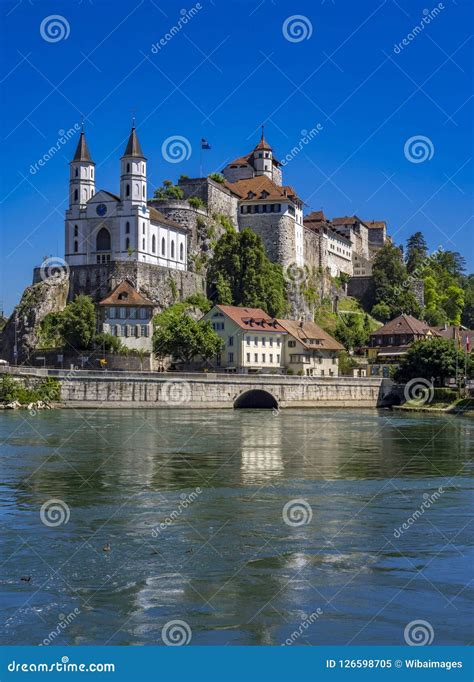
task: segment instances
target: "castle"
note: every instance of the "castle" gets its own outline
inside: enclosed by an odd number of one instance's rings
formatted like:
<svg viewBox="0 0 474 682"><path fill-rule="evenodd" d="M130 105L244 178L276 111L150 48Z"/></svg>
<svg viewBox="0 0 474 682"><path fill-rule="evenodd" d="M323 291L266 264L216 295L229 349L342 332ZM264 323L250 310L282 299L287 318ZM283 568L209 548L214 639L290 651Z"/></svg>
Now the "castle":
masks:
<svg viewBox="0 0 474 682"><path fill-rule="evenodd" d="M371 265L374 255L387 239L386 223L382 221L364 221L356 216L327 219L321 210L303 217L304 203L293 187L283 184L282 165L265 139L263 127L261 138L252 151L231 161L222 171L222 176L195 178L180 177L179 184L183 199L147 199L147 162L133 125L124 153L120 160L120 194L95 189L94 165L82 130L75 154L70 164L69 203L65 218L65 260L73 271L83 266L98 266L110 264L145 264L178 271L193 271L192 262L203 248L203 239L199 232L199 225L217 215L224 215L238 229L250 228L261 236L269 258L285 267L318 268L334 277L344 273L350 277L366 277L371 275ZM187 200L199 198L201 208L196 208Z"/></svg>

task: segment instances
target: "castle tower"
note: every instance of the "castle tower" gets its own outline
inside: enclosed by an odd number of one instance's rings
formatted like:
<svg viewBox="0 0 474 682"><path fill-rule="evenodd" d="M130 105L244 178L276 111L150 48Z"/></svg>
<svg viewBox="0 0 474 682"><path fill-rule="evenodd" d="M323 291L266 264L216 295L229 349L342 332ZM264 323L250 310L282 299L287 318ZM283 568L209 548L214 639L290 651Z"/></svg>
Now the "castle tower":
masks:
<svg viewBox="0 0 474 682"><path fill-rule="evenodd" d="M69 199L69 207L79 209L85 208L85 204L95 193L95 174L94 170L95 164L92 160L90 154L85 137L84 131L82 130L75 154L70 164Z"/></svg>
<svg viewBox="0 0 474 682"><path fill-rule="evenodd" d="M127 145L124 154L121 159L120 197L125 206L146 205L147 196L146 189L147 182L146 175L146 159L143 154L136 132L135 125L133 124Z"/></svg>
<svg viewBox="0 0 474 682"><path fill-rule="evenodd" d="M264 137L264 127L262 124L262 132L260 141L253 150L253 164L256 176L260 176L264 175L273 180L273 156L272 149L266 141Z"/></svg>

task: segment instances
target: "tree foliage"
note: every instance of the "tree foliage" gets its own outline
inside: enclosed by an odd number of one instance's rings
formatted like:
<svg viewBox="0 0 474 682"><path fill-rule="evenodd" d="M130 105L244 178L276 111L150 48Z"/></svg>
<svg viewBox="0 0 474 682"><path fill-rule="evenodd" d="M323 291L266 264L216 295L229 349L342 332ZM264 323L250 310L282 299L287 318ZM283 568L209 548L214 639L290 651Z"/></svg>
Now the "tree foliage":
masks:
<svg viewBox="0 0 474 682"><path fill-rule="evenodd" d="M66 344L72 349L87 349L91 347L96 333L96 315L94 303L90 297L85 295L78 295L73 301L69 303L61 314L59 320L59 325L60 333Z"/></svg>
<svg viewBox="0 0 474 682"><path fill-rule="evenodd" d="M179 303L172 306L154 318L153 348L156 355L160 357L170 356L185 363L189 363L192 359L199 356L205 360L212 358L221 350L223 342L213 329L209 321L197 321L188 313L186 304Z"/></svg>
<svg viewBox="0 0 474 682"><path fill-rule="evenodd" d="M464 373L466 358L465 353L457 347L453 340L437 337L417 341L411 346L395 374L395 380L405 382L418 378L423 378L443 386L446 379L456 377L456 367L460 375ZM470 364L467 369L471 371Z"/></svg>
<svg viewBox="0 0 474 682"><path fill-rule="evenodd" d="M421 308L411 288L411 281L404 263L401 249L390 242L386 242L376 255L373 265L373 273L375 288L375 297L378 304L383 303L388 307L390 312L389 316L390 320L402 313L411 314L417 317L421 315Z"/></svg>
<svg viewBox="0 0 474 682"><path fill-rule="evenodd" d="M237 305L251 307L261 308L273 316L283 316L286 307L285 296L285 285L283 271L280 265L271 262L267 257L261 237L248 228L244 228L241 232L231 231L226 232L218 241L208 268L208 295L216 303Z"/></svg>
<svg viewBox="0 0 474 682"><path fill-rule="evenodd" d="M415 274L423 267L428 251L427 244L422 232L418 231L408 238L405 251L405 259L407 271L410 274Z"/></svg>
<svg viewBox="0 0 474 682"><path fill-rule="evenodd" d="M338 341L343 344L347 350L358 350L367 344L371 330L369 319L367 315L352 314L346 315L344 319L340 318L336 326L335 332L335 336Z"/></svg>

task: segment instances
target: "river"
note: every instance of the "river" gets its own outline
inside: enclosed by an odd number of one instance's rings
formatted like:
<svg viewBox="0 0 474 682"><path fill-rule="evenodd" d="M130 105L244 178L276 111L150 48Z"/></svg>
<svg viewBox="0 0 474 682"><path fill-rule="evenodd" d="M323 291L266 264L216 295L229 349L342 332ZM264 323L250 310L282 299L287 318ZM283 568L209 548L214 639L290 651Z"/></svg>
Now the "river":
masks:
<svg viewBox="0 0 474 682"><path fill-rule="evenodd" d="M155 645L183 635L191 644L250 645L405 644L405 628L416 619L429 623L435 644L468 644L473 641L469 606L472 601L472 450L474 421L465 417L402 414L372 410L236 410L70 409L30 414L26 411L0 411L1 467L1 598L3 644L78 644Z"/></svg>

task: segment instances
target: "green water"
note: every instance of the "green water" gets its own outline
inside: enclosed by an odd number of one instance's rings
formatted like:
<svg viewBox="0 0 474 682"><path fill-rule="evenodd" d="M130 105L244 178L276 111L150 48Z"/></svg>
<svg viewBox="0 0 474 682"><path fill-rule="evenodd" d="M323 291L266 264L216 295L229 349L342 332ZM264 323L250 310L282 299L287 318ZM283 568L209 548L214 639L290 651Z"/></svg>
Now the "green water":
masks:
<svg viewBox="0 0 474 682"><path fill-rule="evenodd" d="M473 640L469 614L473 558L471 525L473 421L462 417L398 415L387 411L328 410L280 411L105 410L53 411L29 415L27 411L0 412L1 464L1 566L2 643L39 644L54 630L54 644L161 644L163 626L171 620L185 620L195 644L282 644L290 636L295 644L404 644L404 626L419 618L431 623L435 644L467 644ZM62 500L69 522L54 526L43 523L40 510L50 499ZM303 501L306 524L288 525L282 509L294 499ZM441 488L433 502L398 538L395 531Z"/></svg>

